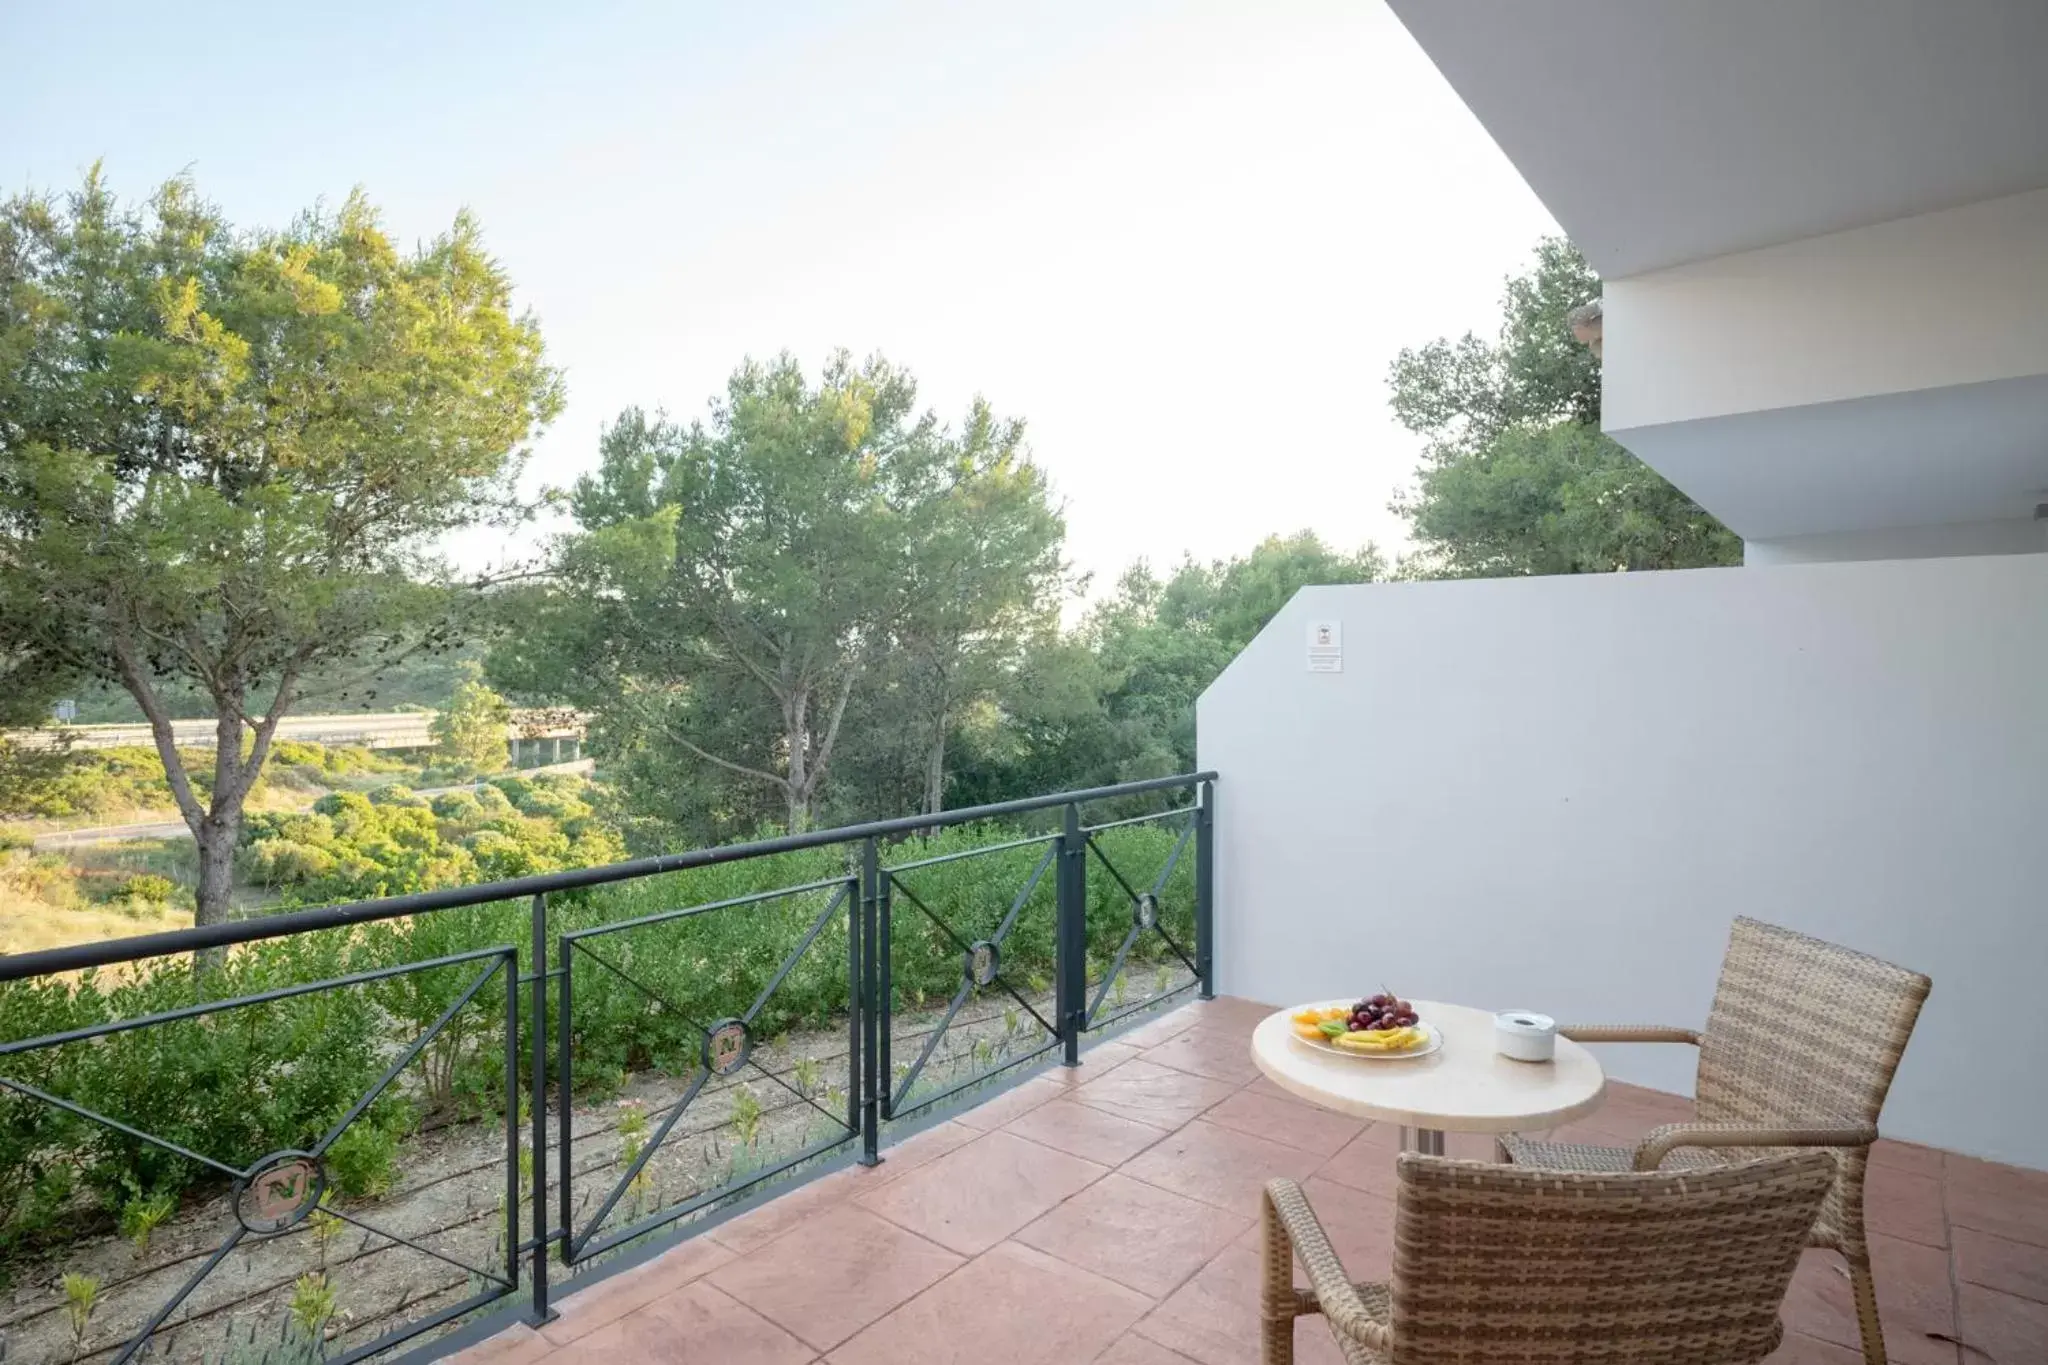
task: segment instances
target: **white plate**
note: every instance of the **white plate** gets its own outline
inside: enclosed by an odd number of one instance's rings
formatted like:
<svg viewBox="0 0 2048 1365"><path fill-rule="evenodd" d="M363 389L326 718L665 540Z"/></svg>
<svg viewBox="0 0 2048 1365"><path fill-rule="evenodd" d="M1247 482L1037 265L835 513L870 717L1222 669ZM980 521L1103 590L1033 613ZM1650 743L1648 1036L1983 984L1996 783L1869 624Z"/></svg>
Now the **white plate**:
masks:
<svg viewBox="0 0 2048 1365"><path fill-rule="evenodd" d="M1379 1061L1391 1061L1415 1059L1432 1054L1440 1049L1443 1043L1442 1034L1426 1021L1418 1021L1416 1026L1428 1035L1420 1045L1402 1052L1361 1052L1337 1047L1329 1041L1313 1042L1292 1031L1291 1019L1289 1036L1298 1045L1309 1050L1356 1060ZM1325 1005L1295 1007L1290 1014L1309 1008L1329 1008L1346 1002L1330 1002Z"/></svg>

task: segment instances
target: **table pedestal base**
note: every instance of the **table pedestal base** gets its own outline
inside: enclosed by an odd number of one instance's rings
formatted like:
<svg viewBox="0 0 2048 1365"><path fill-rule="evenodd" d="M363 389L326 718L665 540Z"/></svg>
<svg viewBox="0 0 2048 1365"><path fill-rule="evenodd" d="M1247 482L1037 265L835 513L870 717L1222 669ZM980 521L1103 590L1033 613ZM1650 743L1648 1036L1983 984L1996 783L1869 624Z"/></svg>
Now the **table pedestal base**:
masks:
<svg viewBox="0 0 2048 1365"><path fill-rule="evenodd" d="M1401 1149L1425 1154L1441 1156L1445 1154L1445 1135L1443 1130L1424 1128L1414 1128L1402 1127L1401 1132Z"/></svg>

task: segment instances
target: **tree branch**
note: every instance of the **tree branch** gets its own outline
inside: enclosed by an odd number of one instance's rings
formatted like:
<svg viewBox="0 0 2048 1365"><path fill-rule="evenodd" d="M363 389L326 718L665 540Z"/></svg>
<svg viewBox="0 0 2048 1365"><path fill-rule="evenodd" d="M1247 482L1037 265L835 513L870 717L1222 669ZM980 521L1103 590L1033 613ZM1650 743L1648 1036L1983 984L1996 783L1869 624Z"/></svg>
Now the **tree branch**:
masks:
<svg viewBox="0 0 2048 1365"><path fill-rule="evenodd" d="M699 758L737 774L769 783L787 794L791 788L786 778L772 773L742 765L710 753L686 738L671 731L677 743Z"/></svg>
<svg viewBox="0 0 2048 1365"><path fill-rule="evenodd" d="M175 736L171 721L143 673L135 656L133 644L120 624L110 623L109 641L121 679L146 716L170 788L180 812L196 839L206 816L191 786L175 744Z"/></svg>
<svg viewBox="0 0 2048 1365"><path fill-rule="evenodd" d="M860 664L849 666L833 708L833 712L824 737L819 746L806 785L813 791L820 785L827 768L853 688L861 671Z"/></svg>

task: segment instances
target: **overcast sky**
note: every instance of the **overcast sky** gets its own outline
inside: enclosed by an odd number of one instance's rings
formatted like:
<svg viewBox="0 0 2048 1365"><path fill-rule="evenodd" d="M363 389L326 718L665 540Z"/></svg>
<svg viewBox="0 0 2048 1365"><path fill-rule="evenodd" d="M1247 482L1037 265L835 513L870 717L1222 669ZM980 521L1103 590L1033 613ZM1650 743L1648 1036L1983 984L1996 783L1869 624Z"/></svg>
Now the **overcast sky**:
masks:
<svg viewBox="0 0 2048 1365"><path fill-rule="evenodd" d="M599 426L630 403L697 416L741 357L791 350L812 367L833 347L883 352L918 375L923 401L952 419L975 393L1021 417L1068 513L1070 557L1103 588L1129 560L1240 554L1267 533L1310 527L1338 545L1398 547L1403 525L1385 506L1413 471L1417 444L1388 417L1385 372L1399 346L1494 324L1501 282L1555 224L1379 0L768 3L675 4L46 4L0 0L0 41L12 88L0 107L0 189L67 188L99 157L118 191L137 197L182 168L239 224L279 224L316 199L365 187L401 240L428 238L470 206L568 375L569 405L538 447L531 484L562 484L593 462ZM512 549L496 534L459 547L472 564Z"/></svg>

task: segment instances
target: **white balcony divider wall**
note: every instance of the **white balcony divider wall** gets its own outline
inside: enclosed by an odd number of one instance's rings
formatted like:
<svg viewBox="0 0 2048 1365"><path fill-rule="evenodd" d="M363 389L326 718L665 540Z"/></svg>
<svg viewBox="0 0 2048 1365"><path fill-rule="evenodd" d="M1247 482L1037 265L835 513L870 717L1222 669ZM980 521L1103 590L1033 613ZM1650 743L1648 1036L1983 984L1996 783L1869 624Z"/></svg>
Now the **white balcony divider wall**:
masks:
<svg viewBox="0 0 2048 1365"><path fill-rule="evenodd" d="M1218 770L1216 954L1219 990L1279 1002L1378 990L1599 1022L1702 1023L1731 917L1748 912L1930 973L1936 985L1885 1112L1886 1134L2048 1170L2048 613L2048 555L2008 555L1617 575L1307 588L1205 693L1199 707L1200 765ZM1691 1048L1604 1047L1611 1077L1689 1094ZM1308 671L1308 627L1319 620L1342 622L1342 672Z"/></svg>

